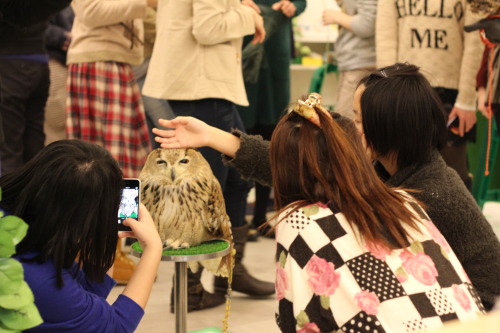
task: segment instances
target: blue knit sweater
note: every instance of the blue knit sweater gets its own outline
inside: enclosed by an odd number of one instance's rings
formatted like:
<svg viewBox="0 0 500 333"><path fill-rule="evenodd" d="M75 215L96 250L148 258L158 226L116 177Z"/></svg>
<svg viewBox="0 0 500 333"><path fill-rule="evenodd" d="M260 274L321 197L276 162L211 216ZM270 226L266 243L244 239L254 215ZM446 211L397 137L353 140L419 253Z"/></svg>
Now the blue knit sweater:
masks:
<svg viewBox="0 0 500 333"><path fill-rule="evenodd" d="M53 333L60 332L104 332L108 333L117 332L133 332L137 327L145 311L136 303L126 296L120 295L112 305L107 303L106 298L116 282L107 275L103 283L95 283L88 281L86 276L76 263L68 270L63 270L62 275L64 285L59 289L56 284L56 268L51 260L41 264L33 261L22 261L22 259L34 257L35 252L13 257L22 263L24 270L25 280L32 290L35 298L35 303L44 321L41 325L29 330L29 332L49 332Z"/></svg>

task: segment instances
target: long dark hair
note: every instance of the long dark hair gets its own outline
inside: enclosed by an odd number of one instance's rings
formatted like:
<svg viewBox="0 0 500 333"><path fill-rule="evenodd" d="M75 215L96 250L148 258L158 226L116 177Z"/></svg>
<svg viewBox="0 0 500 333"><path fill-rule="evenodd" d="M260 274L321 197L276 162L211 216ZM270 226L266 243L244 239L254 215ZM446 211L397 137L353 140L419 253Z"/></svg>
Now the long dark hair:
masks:
<svg viewBox="0 0 500 333"><path fill-rule="evenodd" d="M270 147L270 159L273 178L273 185L276 208L281 211L289 207L298 208L319 202L332 205L342 212L350 223L356 225L366 242L381 242L390 248L409 245L409 235L402 225L404 224L416 229L415 217L405 206L405 201L400 194L384 185L378 177L359 144L348 137L343 129L331 118L316 107L319 116L322 129L294 112L284 116L277 125L272 137ZM387 232L393 238L390 242L387 238Z"/></svg>
<svg viewBox="0 0 500 333"><path fill-rule="evenodd" d="M421 164L428 161L433 151L441 149L445 145L447 136L445 112L438 96L426 78L419 72L419 68L413 65L399 63L378 70L367 76L360 81L358 86L365 87L360 99L363 129L367 145L380 156L396 156L398 168Z"/></svg>
<svg viewBox="0 0 500 333"><path fill-rule="evenodd" d="M69 269L76 259L91 281L103 281L105 273L113 264L117 240L117 215L123 181L121 171L117 163L106 150L97 145L77 140L61 140L48 145L24 166L0 178L0 185L2 192L2 199L0 206L9 213L20 217L29 225L27 236L16 246L16 254L20 255L34 250L39 253L33 259L39 262L53 261L57 271L57 286L62 287L62 269Z"/></svg>

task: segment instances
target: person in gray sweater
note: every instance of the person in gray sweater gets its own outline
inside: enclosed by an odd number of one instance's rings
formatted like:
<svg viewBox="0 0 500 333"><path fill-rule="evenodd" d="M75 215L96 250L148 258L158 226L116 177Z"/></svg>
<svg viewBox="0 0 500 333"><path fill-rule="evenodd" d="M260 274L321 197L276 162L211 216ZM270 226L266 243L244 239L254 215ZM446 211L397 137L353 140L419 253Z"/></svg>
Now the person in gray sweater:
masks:
<svg viewBox="0 0 500 333"><path fill-rule="evenodd" d="M388 185L406 189L426 207L427 214L444 236L457 256L477 291L486 310L491 310L500 292L500 242L475 201L455 171L446 165L438 151L446 139L440 127L446 126L444 113L434 92L425 78L420 74L415 66L398 64L373 73L364 79L356 91L354 99L355 121L368 154L373 160L379 175ZM230 133L217 130L193 118L179 117L171 121L160 120L160 125L175 129L171 131L153 129L154 133L162 137L156 139L165 148L209 146L221 152L225 164L238 170L242 176L268 186L273 183L269 161L269 143L258 136L251 136L238 131ZM353 125L349 119L336 114L335 119L343 123L342 128L348 131Z"/></svg>
<svg viewBox="0 0 500 333"><path fill-rule="evenodd" d="M344 0L338 2L342 4L342 8L332 9L328 9L323 12L322 20L324 25L337 24L339 28L339 34L334 44L335 48L335 54L338 66L339 78L335 111L352 119L354 116L352 110L352 100L356 86L360 79L375 70L376 62L375 39L375 27L377 4L377 0Z"/></svg>

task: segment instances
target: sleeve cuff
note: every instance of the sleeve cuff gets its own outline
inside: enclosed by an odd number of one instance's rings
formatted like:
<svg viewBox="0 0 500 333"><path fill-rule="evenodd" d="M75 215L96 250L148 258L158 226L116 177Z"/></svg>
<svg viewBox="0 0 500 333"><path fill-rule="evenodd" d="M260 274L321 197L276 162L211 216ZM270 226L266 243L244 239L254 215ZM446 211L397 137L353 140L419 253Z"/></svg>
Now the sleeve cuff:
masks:
<svg viewBox="0 0 500 333"><path fill-rule="evenodd" d="M120 294L117 299L112 305L116 312L121 318L121 321L127 332L134 332L139 324L145 312L137 303L130 298L122 294Z"/></svg>
<svg viewBox="0 0 500 333"><path fill-rule="evenodd" d="M466 111L472 112L476 112L477 110L476 106L474 105L464 104L456 102L454 105L454 107L456 107L462 109Z"/></svg>

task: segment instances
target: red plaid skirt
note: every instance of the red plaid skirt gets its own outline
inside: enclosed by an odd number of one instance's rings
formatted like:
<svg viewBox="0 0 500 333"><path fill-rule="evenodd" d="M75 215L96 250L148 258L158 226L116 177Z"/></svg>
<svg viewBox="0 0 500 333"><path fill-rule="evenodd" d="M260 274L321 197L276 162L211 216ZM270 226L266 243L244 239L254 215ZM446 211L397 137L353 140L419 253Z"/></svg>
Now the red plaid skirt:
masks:
<svg viewBox="0 0 500 333"><path fill-rule="evenodd" d="M70 64L67 88L68 94L66 106L66 132L68 138L73 138L95 143L107 149L110 153L119 163L125 177L137 177L142 168L151 149L146 121L146 117L142 102L141 95L130 66L126 64L111 62L88 63Z"/></svg>

